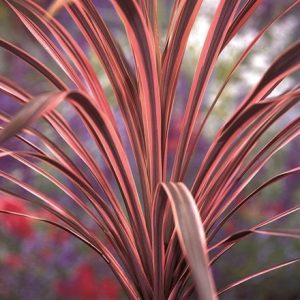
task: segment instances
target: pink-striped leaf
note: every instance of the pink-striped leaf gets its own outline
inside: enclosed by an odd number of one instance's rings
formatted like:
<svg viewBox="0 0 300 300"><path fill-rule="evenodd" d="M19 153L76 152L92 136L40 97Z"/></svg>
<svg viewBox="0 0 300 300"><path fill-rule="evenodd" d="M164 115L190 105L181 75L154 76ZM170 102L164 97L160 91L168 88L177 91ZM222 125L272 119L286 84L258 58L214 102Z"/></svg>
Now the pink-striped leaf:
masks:
<svg viewBox="0 0 300 300"><path fill-rule="evenodd" d="M176 231L178 235L181 247L186 257L189 264L197 291L199 299L216 299L214 283L212 277L211 271L208 266L207 250L205 233L197 207L191 194L184 184L180 183L162 184L157 188L156 197L153 208L153 221L152 225L153 239L154 270L157 275L154 282L154 294L157 299L164 299L164 280L163 276L164 268L164 264L163 225L163 217L168 199L171 205Z"/></svg>

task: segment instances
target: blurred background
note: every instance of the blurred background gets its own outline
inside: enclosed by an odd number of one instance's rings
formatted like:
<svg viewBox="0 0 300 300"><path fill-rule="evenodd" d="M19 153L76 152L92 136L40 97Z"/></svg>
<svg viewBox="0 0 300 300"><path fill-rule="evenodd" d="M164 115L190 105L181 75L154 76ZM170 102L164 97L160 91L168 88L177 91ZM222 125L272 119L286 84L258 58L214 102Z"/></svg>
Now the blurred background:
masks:
<svg viewBox="0 0 300 300"><path fill-rule="evenodd" d="M78 300L101 299L126 299L121 288L105 263L91 250L71 236L56 228L26 219L12 216L0 215L0 299L73 299ZM239 68L225 89L204 130L188 173L187 183L191 181L216 132L229 117L238 103L259 80L266 69L279 54L283 50L299 37L300 30L299 5L298 7L274 24L257 44L246 60ZM243 241L214 265L214 271L217 287L221 288L230 283L263 268L300 256L300 241L293 239L259 236L251 236ZM300 199L300 175L293 175L278 183L274 184L249 202L238 214L234 215L225 227L222 234L226 236L234 232L258 223L282 211L298 204ZM188 95L193 74L203 42L218 1L205 0L190 37L176 94L176 104L171 122L171 132L169 138L170 164L171 166L180 128L180 121ZM230 43L221 55L207 91L202 110L206 111L237 58L260 30L285 7L292 1L285 0L279 1L265 0L245 27ZM224 294L220 299L300 299L300 266L296 264L250 281ZM60 68L18 19L1 1L0 6L0 38L5 39L27 51L42 61L71 86L69 80ZM52 90L52 86L35 71L19 59L0 48L0 76L14 80L33 95ZM69 198L46 180L12 158L1 158L1 169L41 189L67 207L94 231L96 226L86 217L81 215L80 210ZM108 80L95 54L90 48L72 20L65 11L60 11L57 17L79 43L93 65L111 103L129 157L134 168L134 164L129 143L118 107ZM245 195L271 176L300 165L300 140L297 138L274 156L246 189ZM65 115L71 126L78 134L79 139L89 150L106 173L107 177L112 180L112 176L73 109L67 103L59 106L58 110ZM120 44L129 62L133 64L131 52L122 26L108 0L95 2L116 39ZM0 194L0 208L24 213L29 212L47 217L45 212L40 211L34 205ZM173 0L159 0L159 17L163 44ZM39 128L55 142L59 142L67 153L73 155L70 148L43 120L34 125ZM299 106L276 123L263 138L261 144L268 140L284 125L299 113ZM10 115L14 114L21 106L3 93L0 93L1 110ZM289 88L299 84L299 72L280 83L272 95L277 95ZM300 229L299 214L295 213L280 223L280 228ZM1 178L0 185L18 194L27 193ZM6 147L13 149L25 149L18 140L11 140ZM81 160L74 155L73 159L79 167L85 168ZM43 7L47 8L52 1L38 0ZM80 196L71 183L67 182L68 187ZM55 170L49 170L54 175L61 177ZM27 137L36 142L32 137Z"/></svg>

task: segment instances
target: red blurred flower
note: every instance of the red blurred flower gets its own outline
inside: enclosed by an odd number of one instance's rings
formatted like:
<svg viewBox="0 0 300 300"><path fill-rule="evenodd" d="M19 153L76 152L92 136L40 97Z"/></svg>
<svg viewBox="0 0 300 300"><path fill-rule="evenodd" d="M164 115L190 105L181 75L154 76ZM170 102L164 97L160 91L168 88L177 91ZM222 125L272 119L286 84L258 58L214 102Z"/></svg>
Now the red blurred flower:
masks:
<svg viewBox="0 0 300 300"><path fill-rule="evenodd" d="M23 268L24 264L23 258L20 256L13 254L8 254L4 259L4 264L11 268L18 269L19 269Z"/></svg>
<svg viewBox="0 0 300 300"><path fill-rule="evenodd" d="M97 280L95 272L90 265L83 264L78 268L74 277L72 281L60 281L57 285L57 291L60 296L64 298L83 300L99 299L104 300L111 300L118 299L119 293L119 287L113 280L108 278L101 280Z"/></svg>
<svg viewBox="0 0 300 300"><path fill-rule="evenodd" d="M23 238L27 238L31 236L33 232L32 228L32 224L31 220L23 217L5 214L0 215L1 220L1 224L2 224L13 234L19 237ZM0 210L7 210L12 212L23 213L28 213L28 210L24 204L19 200L12 197L2 196L0 199Z"/></svg>
<svg viewBox="0 0 300 300"><path fill-rule="evenodd" d="M64 242L68 242L72 236L69 233L57 228L53 227L49 227L48 232L47 230L48 234L49 238L50 238L58 244L63 244Z"/></svg>
<svg viewBox="0 0 300 300"><path fill-rule="evenodd" d="M105 299L109 300L118 299L119 295L119 287L114 280L110 279L111 278L107 278L100 281L99 286L99 293L100 299Z"/></svg>
<svg viewBox="0 0 300 300"><path fill-rule="evenodd" d="M231 221L232 222L229 222L225 224L224 223L223 230L224 228L224 233L228 235L231 234L232 234L237 230L237 226Z"/></svg>

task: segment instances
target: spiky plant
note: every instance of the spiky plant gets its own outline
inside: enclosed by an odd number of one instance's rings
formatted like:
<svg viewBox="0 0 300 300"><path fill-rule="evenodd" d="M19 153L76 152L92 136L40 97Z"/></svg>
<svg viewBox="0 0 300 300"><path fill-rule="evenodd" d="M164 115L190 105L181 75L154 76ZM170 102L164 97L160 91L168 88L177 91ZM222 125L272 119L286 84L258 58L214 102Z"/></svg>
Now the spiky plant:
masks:
<svg viewBox="0 0 300 300"><path fill-rule="evenodd" d="M69 88L62 78L49 69L44 63L20 48L4 40L0 40L0 46L30 65L53 85L53 92L34 95L11 80L1 77L0 86L2 91L25 106L13 119L1 112L1 120L6 123L0 133L1 145L14 135L27 147L22 151L1 147L1 157L9 156L48 179L77 203L85 214L99 226L109 242L110 247L66 208L42 191L11 174L1 170L1 177L32 194L35 198L20 194L1 186L1 192L12 194L22 200L32 201L57 217L48 219L25 215L57 226L76 236L104 258L131 299L185 299L195 292L200 299L216 299L219 294L252 278L298 261L297 259L260 271L216 291L210 267L244 237L253 234L299 237L296 232L267 230L263 227L299 210L300 206L287 210L255 226L220 240L213 239L230 217L255 195L276 181L300 171L299 167L274 176L245 197L241 192L277 151L297 136L300 131L300 118L296 117L286 126L278 131L264 146L256 147L262 136L279 118L298 103L300 90L297 86L275 97L268 97L279 83L300 67L300 42L295 42L276 58L250 93L246 94L231 117L218 131L189 188L184 184L191 158L206 122L226 85L236 69L244 60L257 42L273 23L298 5L300 1L293 1L261 30L246 48L224 80L224 84L206 112L201 109L205 92L219 56L234 37L238 34L262 2L256 0L234 1L220 0L198 61L183 116L171 176L167 176L168 140L177 84L189 35L202 4L202 0L174 0L168 30L161 49L161 36L158 24L158 0L110 0L126 31L134 59L134 68L127 60L118 42L114 37L92 0L55 1L49 13L34 0L2 0L60 66L72 83L73 88ZM93 67L79 44L52 13L62 6L67 11L96 55L109 80L120 110L135 160L138 176L134 173L108 99ZM68 123L66 116L57 110L56 106L64 100L73 106L114 177L118 187L117 191L91 153ZM74 154L67 153L59 142L55 142L36 128L29 127L34 121L43 118L70 147ZM74 155L80 158L93 178L89 179L84 170L71 160ZM81 196L69 189L62 175L81 192ZM49 171L49 167L56 169L58 178ZM2 213L22 215L11 211L1 210Z"/></svg>

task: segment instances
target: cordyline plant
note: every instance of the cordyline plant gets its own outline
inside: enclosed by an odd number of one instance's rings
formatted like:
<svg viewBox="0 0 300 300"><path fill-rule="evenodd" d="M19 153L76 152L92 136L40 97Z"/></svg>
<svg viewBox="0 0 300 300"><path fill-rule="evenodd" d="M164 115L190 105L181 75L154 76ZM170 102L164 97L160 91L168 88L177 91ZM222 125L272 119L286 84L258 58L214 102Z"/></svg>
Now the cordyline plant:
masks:
<svg viewBox="0 0 300 300"><path fill-rule="evenodd" d="M300 167L288 170L271 178L245 197L242 192L255 175L260 171L273 155L300 133L300 118L296 117L253 154L263 134L284 114L300 101L300 89L296 86L275 97L267 97L284 79L300 67L300 42L296 42L279 54L250 93L244 96L234 113L218 131L190 186L184 184L189 164L204 126L223 90L237 68L245 59L253 47L274 22L281 18L298 5L300 1L293 1L258 33L236 62L206 113L201 110L205 92L219 56L232 39L238 34L260 5L261 0L233 1L220 0L214 15L198 61L181 122L180 132L171 174L167 176L168 137L179 75L189 35L202 4L202 0L174 0L169 24L163 47L158 24L158 0L110 0L126 31L134 59L134 67L131 66L92 0L56 1L48 12L33 0L2 0L60 66L72 83L72 89L42 62L22 49L4 40L0 40L0 46L31 66L53 85L53 92L34 96L12 80L0 77L1 90L25 106L12 118L1 111L1 120L6 123L0 133L1 144L14 136L32 150L16 151L1 146L1 157L9 156L48 179L75 201L90 218L99 226L110 243L109 247L65 207L33 186L1 170L1 176L35 196L39 201L15 193L1 186L1 192L12 194L22 200L33 201L56 216L55 220L3 210L0 212L32 218L55 225L71 233L99 253L106 261L131 299L185 299L196 293L200 299L215 299L224 292L250 279L299 261L295 259L258 272L231 284L221 290L216 290L210 267L242 239L252 234L299 237L299 233L280 230L268 230L262 228L299 210L300 206L293 207L255 226L216 241L216 235L232 215L250 199L271 184L300 171ZM109 80L122 115L138 171L137 181L109 102L95 71L80 45L56 18L53 11L64 8L70 15L101 63ZM74 107L118 184L117 192L90 152L80 140L64 115L56 110L56 106L64 100ZM102 194L98 192L94 185L58 143L53 142L39 130L28 126L40 118L44 119L72 149L85 164L101 189ZM80 197L66 186L64 182L51 174L47 166L51 166L73 184L86 197ZM29 135L34 136L39 143L30 142ZM45 145L49 151L45 151L39 144Z"/></svg>

